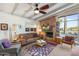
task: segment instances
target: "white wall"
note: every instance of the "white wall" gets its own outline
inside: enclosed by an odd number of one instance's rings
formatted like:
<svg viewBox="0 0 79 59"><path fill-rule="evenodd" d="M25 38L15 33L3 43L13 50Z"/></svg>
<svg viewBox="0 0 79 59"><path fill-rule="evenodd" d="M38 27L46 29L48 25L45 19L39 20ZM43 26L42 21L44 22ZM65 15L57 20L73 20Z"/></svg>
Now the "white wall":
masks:
<svg viewBox="0 0 79 59"><path fill-rule="evenodd" d="M0 12L0 23L8 23L8 29L9 30L5 31L0 30L0 39L5 39L6 38L10 39L11 35L15 34L14 33L14 31L12 29L12 24L16 24L16 34L23 33L25 33L25 27L30 26L34 27L35 26L35 22L33 26L33 21L32 23L31 19L22 18L18 16L13 15L6 13ZM20 27L21 25L21 29ZM32 24L32 25L31 26L31 24Z"/></svg>

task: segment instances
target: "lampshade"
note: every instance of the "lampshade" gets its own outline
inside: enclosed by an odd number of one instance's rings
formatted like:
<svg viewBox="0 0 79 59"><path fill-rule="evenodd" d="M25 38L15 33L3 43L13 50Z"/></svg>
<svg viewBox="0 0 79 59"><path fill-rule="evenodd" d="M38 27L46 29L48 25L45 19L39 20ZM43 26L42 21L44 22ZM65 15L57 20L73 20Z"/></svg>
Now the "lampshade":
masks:
<svg viewBox="0 0 79 59"><path fill-rule="evenodd" d="M39 29L39 33L40 32L43 30Z"/></svg>

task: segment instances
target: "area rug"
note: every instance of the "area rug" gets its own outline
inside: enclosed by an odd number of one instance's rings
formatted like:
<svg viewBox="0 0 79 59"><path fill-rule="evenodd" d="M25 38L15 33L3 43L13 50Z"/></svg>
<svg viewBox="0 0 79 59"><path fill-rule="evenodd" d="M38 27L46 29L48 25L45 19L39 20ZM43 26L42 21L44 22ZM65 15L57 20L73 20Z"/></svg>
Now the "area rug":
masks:
<svg viewBox="0 0 79 59"><path fill-rule="evenodd" d="M56 45L47 44L47 45L41 47L37 47L34 45L33 45L29 48L26 47L24 50L24 55L25 57L28 53L30 56L45 56L49 55L49 53L53 50Z"/></svg>

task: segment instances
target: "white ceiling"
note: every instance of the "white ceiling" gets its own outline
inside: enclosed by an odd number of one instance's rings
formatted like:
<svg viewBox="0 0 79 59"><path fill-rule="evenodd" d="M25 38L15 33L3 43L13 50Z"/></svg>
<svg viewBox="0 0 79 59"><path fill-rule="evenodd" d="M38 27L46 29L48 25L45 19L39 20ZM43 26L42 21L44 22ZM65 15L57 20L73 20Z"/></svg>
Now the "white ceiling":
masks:
<svg viewBox="0 0 79 59"><path fill-rule="evenodd" d="M73 6L77 4L75 4L71 3L73 4L65 3L48 3L49 7L49 9L45 10L47 13L48 14L43 14L39 13L38 15L35 15L33 10L35 9L35 4L33 3L16 3L18 4L14 3L0 3L0 12L3 12L8 13L12 15L15 15L26 18L33 19L33 20L42 19L42 17L45 17L49 15L50 13L52 15L56 12L69 6ZM38 4L39 6L38 5L39 9L41 6L48 4L47 3L43 4L45 3L40 3ZM79 5L79 4L78 3L78 5Z"/></svg>

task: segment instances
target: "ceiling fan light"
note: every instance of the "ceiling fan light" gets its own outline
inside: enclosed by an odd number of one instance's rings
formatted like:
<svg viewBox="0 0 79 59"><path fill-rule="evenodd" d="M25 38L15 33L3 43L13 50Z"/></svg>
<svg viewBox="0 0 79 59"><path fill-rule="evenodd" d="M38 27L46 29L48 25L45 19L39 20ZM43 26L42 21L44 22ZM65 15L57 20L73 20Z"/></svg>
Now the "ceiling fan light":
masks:
<svg viewBox="0 0 79 59"><path fill-rule="evenodd" d="M34 13L37 14L39 13L39 10L35 10Z"/></svg>

